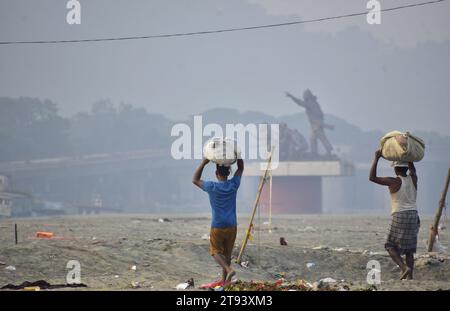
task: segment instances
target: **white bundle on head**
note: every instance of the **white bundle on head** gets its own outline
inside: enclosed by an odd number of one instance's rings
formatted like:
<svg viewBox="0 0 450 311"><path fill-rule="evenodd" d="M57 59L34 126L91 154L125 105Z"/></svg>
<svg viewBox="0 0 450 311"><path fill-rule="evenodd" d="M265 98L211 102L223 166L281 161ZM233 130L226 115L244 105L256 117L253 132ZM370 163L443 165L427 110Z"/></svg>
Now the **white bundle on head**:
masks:
<svg viewBox="0 0 450 311"><path fill-rule="evenodd" d="M241 157L241 152L236 143L233 139L227 138L218 137L214 137L207 142L204 147L203 151L204 157L213 162L220 165L226 166L230 166L235 163L237 159Z"/></svg>

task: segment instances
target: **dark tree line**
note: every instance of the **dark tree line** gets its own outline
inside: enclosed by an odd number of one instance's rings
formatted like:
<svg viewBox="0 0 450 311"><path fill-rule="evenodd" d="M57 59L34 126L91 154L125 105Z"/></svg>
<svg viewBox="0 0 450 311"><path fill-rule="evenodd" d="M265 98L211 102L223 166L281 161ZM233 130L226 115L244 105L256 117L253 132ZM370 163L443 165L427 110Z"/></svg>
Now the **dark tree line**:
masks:
<svg viewBox="0 0 450 311"><path fill-rule="evenodd" d="M67 118L60 115L56 104L50 101L24 97L18 98L0 97L0 161L11 161L63 156L70 156L84 154L115 152L164 147L170 143L169 137L171 122L161 115L148 113L144 108L136 108L126 104L120 104L116 107L109 101L105 100L94 103L90 112L83 112Z"/></svg>
<svg viewBox="0 0 450 311"><path fill-rule="evenodd" d="M142 108L138 108L122 103L114 105L108 100L99 101L93 104L90 111L82 112L70 117L64 117L59 114L57 105L51 101L25 97L17 98L0 97L0 161L11 161L55 157L138 150L150 148L169 148L174 138L170 136L172 122L160 114L153 114ZM335 131L329 133L331 142L336 146L347 146L351 147L348 157L357 161L366 161L372 157L372 150L376 149L384 132L380 131L364 131L340 118L326 115L330 122L336 126ZM224 123L285 123L292 129L298 129L305 137L309 136L307 119L303 112L277 118L260 112L240 112L233 109L217 108L203 112L203 124L216 123L224 125ZM443 137L436 132L413 132L426 141L428 150L427 159L443 161L447 159L450 142L450 137ZM189 118L186 122L190 124L193 118Z"/></svg>

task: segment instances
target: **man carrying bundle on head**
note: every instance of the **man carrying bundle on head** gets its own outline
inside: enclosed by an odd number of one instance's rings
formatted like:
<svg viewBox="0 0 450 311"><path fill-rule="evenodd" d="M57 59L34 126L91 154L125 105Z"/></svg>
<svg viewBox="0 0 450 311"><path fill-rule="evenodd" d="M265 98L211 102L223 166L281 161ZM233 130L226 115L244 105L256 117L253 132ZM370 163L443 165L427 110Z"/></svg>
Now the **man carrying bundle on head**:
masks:
<svg viewBox="0 0 450 311"><path fill-rule="evenodd" d="M395 161L393 164L395 173L397 177L377 177L377 165L379 160L382 156L382 150L376 150L375 157L370 172L369 180L380 185L388 186L391 197L391 210L392 220L385 245L385 248L395 263L400 267L401 271L400 279L413 279L414 260L414 256L417 246L417 238L420 225L420 220L418 215L416 202L417 190L417 179L416 170L413 162L409 162ZM402 255L405 255L405 263L403 260ZM407 173L409 169L409 176Z"/></svg>
<svg viewBox="0 0 450 311"><path fill-rule="evenodd" d="M212 211L212 219L210 235L210 253L223 270L223 274L222 283L230 282L235 273L231 266L231 257L236 237L237 229L236 204L236 199L237 191L240 185L241 178L244 168L244 163L242 159L237 158L237 170L232 178L228 179L231 167L223 165L216 164L216 177L218 181L203 181L201 178L204 167L211 161L204 158L194 174L192 182L201 189L208 193Z"/></svg>

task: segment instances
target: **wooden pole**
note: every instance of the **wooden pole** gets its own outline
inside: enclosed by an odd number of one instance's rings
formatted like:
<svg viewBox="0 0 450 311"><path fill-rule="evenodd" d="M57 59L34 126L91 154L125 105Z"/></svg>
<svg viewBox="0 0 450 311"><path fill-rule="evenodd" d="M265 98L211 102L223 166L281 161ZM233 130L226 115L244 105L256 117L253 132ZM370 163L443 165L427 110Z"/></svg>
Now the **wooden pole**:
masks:
<svg viewBox="0 0 450 311"><path fill-rule="evenodd" d="M272 171L271 169L269 172L269 233L272 233L272 184L273 180Z"/></svg>
<svg viewBox="0 0 450 311"><path fill-rule="evenodd" d="M450 168L449 168L447 177L441 197L440 201L439 202L439 206L435 217L434 222L430 229L430 234L428 248L428 252L432 252L433 247L435 240L437 234L438 236L438 228L443 209L444 209L445 205L446 197L448 191L450 179Z"/></svg>
<svg viewBox="0 0 450 311"><path fill-rule="evenodd" d="M246 235L242 244L240 250L239 254L236 260L236 263L239 264L241 263L242 256L251 234L251 230L253 223L254 218L257 207L258 207L261 194L271 163L273 150L273 148L268 159L267 166L263 175L260 182L256 198L254 204L252 213Z"/></svg>
<svg viewBox="0 0 450 311"><path fill-rule="evenodd" d="M15 243L17 246L18 242L18 235L17 224L14 225L15 239Z"/></svg>

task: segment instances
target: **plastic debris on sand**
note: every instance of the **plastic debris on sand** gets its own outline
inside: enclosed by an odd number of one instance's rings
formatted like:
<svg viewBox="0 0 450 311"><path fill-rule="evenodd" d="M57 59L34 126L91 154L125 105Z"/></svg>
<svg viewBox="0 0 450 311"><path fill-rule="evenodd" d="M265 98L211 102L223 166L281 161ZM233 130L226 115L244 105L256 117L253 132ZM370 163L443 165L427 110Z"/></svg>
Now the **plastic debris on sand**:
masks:
<svg viewBox="0 0 450 311"><path fill-rule="evenodd" d="M249 261L243 261L239 264L243 267L246 268L248 268L249 264Z"/></svg>
<svg viewBox="0 0 450 311"><path fill-rule="evenodd" d="M184 290L190 288L194 288L195 284L194 285L194 280L195 279L191 278L185 282L178 284L176 287L177 290Z"/></svg>

